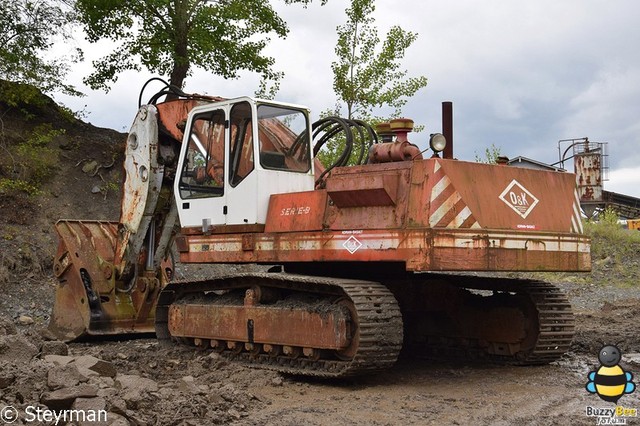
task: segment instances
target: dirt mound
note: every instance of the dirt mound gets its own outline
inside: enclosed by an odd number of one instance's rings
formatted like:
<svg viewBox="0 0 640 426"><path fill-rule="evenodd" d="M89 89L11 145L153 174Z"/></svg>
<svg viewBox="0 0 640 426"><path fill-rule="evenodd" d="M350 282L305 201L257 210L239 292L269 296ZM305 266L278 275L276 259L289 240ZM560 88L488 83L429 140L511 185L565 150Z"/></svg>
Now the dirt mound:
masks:
<svg viewBox="0 0 640 426"><path fill-rule="evenodd" d="M0 313L16 320L23 314L40 324L48 320L54 288L51 271L57 240L53 226L59 218L96 219L115 220L118 216L123 148L126 135L110 129L99 128L79 120L48 97L28 86L0 81L0 115L1 121L0 144L0 212L0 280L4 295L0 302ZM23 93L26 100L16 101L12 93Z"/></svg>

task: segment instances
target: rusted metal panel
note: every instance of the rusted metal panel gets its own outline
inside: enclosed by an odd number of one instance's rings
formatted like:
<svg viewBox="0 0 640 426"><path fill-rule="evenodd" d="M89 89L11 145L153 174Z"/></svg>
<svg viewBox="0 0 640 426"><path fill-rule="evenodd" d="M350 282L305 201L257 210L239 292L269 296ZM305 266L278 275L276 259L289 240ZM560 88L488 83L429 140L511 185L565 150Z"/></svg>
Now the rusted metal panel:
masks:
<svg viewBox="0 0 640 426"><path fill-rule="evenodd" d="M280 307L275 305L263 306L212 305L191 303L187 304L174 304L169 309L169 320L168 324L171 335L177 337L189 337L266 344L274 344L337 350L345 348L350 344L347 324L348 318L339 308L328 312L313 312L300 308Z"/></svg>
<svg viewBox="0 0 640 426"><path fill-rule="evenodd" d="M454 229L432 230L408 229L404 230L364 230L309 232L256 235L254 251L242 251L242 235L229 235L193 236L185 237L189 252L181 252L181 261L202 263L301 262L337 261L342 262L373 262L380 261L405 263L408 271L588 271L591 266L588 237L567 233L538 233L519 231L487 231L468 229Z"/></svg>
<svg viewBox="0 0 640 426"><path fill-rule="evenodd" d="M574 165L579 195L581 202L602 201L603 190L602 181L601 153L597 152L585 152L574 155Z"/></svg>
<svg viewBox="0 0 640 426"><path fill-rule="evenodd" d="M349 176L343 176L327 179L326 184L326 189L330 198L337 207L392 206L396 204L398 183L398 173L385 173L383 174L368 174L359 179L354 179Z"/></svg>
<svg viewBox="0 0 640 426"><path fill-rule="evenodd" d="M59 282L56 290L54 307L49 327L59 339L69 340L85 335L120 334L135 330L141 332L153 332L156 297L160 289L160 282L154 277L139 276L133 283L125 283L117 281L117 276L113 262L118 232L118 224L113 222L60 220L56 225L56 230L59 236L59 243L54 263L54 272ZM129 292L122 290L130 286Z"/></svg>
<svg viewBox="0 0 640 426"><path fill-rule="evenodd" d="M182 142L187 118L190 111L197 106L203 105L212 102L223 101L225 98L216 97L202 96L201 99L179 99L160 103L155 105L158 111L159 121L159 127L162 132L169 135L178 142Z"/></svg>
<svg viewBox="0 0 640 426"><path fill-rule="evenodd" d="M414 162L390 163L335 169L327 180L327 191L315 191L272 196L271 208L264 234L254 234L250 251L241 234L200 236L190 235L181 240L181 260L185 262L241 263L250 262L278 263L297 262L401 262L411 271L590 271L589 239L581 235L581 221L573 174L506 167L433 158ZM360 205L354 194L361 188L381 188L389 198L390 192L384 186L382 176L396 176L398 181L394 205ZM326 202L327 193L347 193L344 203ZM288 216L285 212L304 212L304 206L313 206L313 213ZM326 207L323 221L320 216Z"/></svg>
<svg viewBox="0 0 640 426"><path fill-rule="evenodd" d="M431 190L429 218L430 225L435 228L508 229L531 231L567 232L572 230L572 218L574 218L574 175L568 173L541 171L536 170L438 159L433 159L433 173L430 184ZM409 209L419 209L420 206L413 204Z"/></svg>
<svg viewBox="0 0 640 426"><path fill-rule="evenodd" d="M269 233L276 232L307 231L317 231L323 229L323 220L327 202L327 194L326 190L317 190L296 193L278 194L271 195L269 203L265 228L265 232Z"/></svg>
<svg viewBox="0 0 640 426"><path fill-rule="evenodd" d="M370 164L372 165L337 168L326 181L328 190L333 186L333 179L343 183L337 187L354 189L350 194L342 194L342 202L355 205L342 207L332 202L328 207L324 221L327 228L335 230L372 229L398 229L403 227L406 219L406 209L410 186L412 162L400 162L396 163ZM388 187L396 186L396 190L393 204L380 205L393 194L391 190L378 201L372 201L373 197L381 195L368 182L385 182L379 176L385 176L388 181ZM363 196L356 196L357 188L370 188L363 192Z"/></svg>
<svg viewBox="0 0 640 426"><path fill-rule="evenodd" d="M425 228L429 227L429 216L424 212L428 212L430 208L430 187L427 187L432 176L430 172L433 168L432 163L427 161L415 161L412 165L409 189L409 199L406 216L405 225L411 228Z"/></svg>

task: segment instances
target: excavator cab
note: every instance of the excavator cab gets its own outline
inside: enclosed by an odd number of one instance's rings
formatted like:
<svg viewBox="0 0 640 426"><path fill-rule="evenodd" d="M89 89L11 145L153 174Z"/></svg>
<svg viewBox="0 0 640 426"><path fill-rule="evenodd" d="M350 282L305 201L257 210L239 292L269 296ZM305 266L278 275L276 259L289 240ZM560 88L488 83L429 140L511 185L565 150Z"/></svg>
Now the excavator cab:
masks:
<svg viewBox="0 0 640 426"><path fill-rule="evenodd" d="M265 225L270 194L296 192L313 190L314 178L310 152L310 128L308 111L303 107L293 105L260 101L245 97L202 106L193 109L188 118L178 166L179 174L174 183L174 188L181 228L201 227L204 233L223 226L248 227Z"/></svg>

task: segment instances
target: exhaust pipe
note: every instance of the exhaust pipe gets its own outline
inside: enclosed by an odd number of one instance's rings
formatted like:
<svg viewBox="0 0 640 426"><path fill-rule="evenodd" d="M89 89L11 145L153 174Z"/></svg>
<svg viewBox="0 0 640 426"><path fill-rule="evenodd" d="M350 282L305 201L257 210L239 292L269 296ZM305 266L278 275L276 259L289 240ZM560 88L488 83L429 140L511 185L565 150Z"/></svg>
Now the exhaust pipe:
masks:
<svg viewBox="0 0 640 426"><path fill-rule="evenodd" d="M444 150L442 154L444 158L449 159L453 159L453 103L450 101L442 102L442 132L446 140L446 145Z"/></svg>

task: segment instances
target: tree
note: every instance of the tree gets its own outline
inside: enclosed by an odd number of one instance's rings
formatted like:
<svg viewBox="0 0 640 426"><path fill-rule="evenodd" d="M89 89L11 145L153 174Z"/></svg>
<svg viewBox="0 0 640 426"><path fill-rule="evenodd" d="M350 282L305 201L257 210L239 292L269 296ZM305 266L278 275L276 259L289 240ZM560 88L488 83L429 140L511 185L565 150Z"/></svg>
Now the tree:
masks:
<svg viewBox="0 0 640 426"><path fill-rule="evenodd" d="M346 9L347 23L337 28L338 40L335 51L338 57L337 61L332 63L332 70L334 74L334 89L340 102L346 104L347 118L369 118L374 107L390 106L395 109L394 115L398 117L401 108L412 95L427 85L427 78L423 76L407 78L407 70L400 70L400 62L404 57L406 49L417 39L417 34L404 30L398 26L393 26L389 31L379 51L375 53L380 40L377 34L377 29L374 25L375 20L371 15L375 10L374 0L352 0L350 8Z"/></svg>
<svg viewBox="0 0 640 426"><path fill-rule="evenodd" d="M239 70L248 70L260 73L267 79L277 80L280 75L271 69L275 59L263 55L262 51L269 40L269 34L285 37L288 31L286 24L265 0L77 0L77 8L90 42L108 39L120 44L110 54L94 62L95 71L84 82L94 89L109 89L110 84L117 80L118 74L126 70L139 70L143 67L151 71L170 78L170 84L182 89L184 81L194 65L226 78L237 78ZM286 4L297 3L308 4L313 0L285 0Z"/></svg>
<svg viewBox="0 0 640 426"><path fill-rule="evenodd" d="M475 161L480 163L491 164L496 164L498 159L498 158L502 156L501 149L500 147L496 147L492 142L491 147L485 148L484 157L483 159L476 151L475 156Z"/></svg>
<svg viewBox="0 0 640 426"><path fill-rule="evenodd" d="M407 71L399 68L406 51L417 38L417 34L404 30L398 26L392 26L379 49L380 41L374 19L371 15L375 10L374 0L351 0L351 5L346 10L347 22L337 28L338 38L335 50L338 59L331 66L334 76L333 87L338 100L334 111L325 111L323 115L340 115L342 105L346 106L347 119L359 119L369 122L372 126L387 119L380 117L373 117L373 109L388 106L394 109L391 117L400 117L402 108L406 103L408 98L427 85L427 78L423 76L407 78ZM328 141L318 155L322 163L327 166L340 156L345 146L344 138L338 136ZM354 151L348 164L354 164L358 151Z"/></svg>
<svg viewBox="0 0 640 426"><path fill-rule="evenodd" d="M80 95L73 86L66 84L64 79L69 69L69 63L77 60L82 56L78 50L75 56L60 57L46 60L45 55L53 44L56 37L70 39L71 27L74 21L74 14L72 10L63 0L0 0L0 78L15 82L28 84L36 87L45 92L59 91L72 95ZM13 86L25 88L27 86Z"/></svg>

